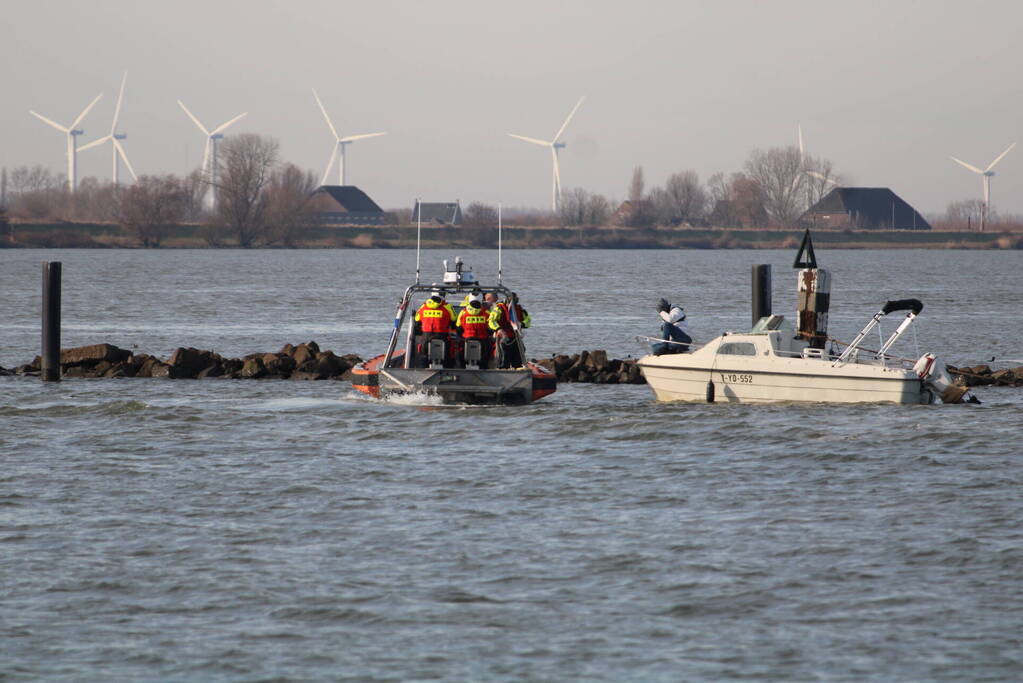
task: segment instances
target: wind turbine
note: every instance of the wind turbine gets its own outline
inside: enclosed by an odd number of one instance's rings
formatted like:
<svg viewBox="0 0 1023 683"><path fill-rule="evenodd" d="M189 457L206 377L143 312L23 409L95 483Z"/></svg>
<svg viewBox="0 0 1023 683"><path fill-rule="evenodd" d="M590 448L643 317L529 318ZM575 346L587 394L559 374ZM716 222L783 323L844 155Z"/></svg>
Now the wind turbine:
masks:
<svg viewBox="0 0 1023 683"><path fill-rule="evenodd" d="M985 229L987 215L989 211L990 191L990 178L995 174L992 169L1008 152L1012 150L1016 143L1014 142L1004 151L997 157L983 170L954 157L950 157L952 160L966 168L982 176L984 198L981 215L981 223L980 230L982 233Z"/></svg>
<svg viewBox="0 0 1023 683"><path fill-rule="evenodd" d="M550 148L552 156L553 172L552 203L552 212L557 213L559 207L561 192L561 186L558 156L558 150L565 147L565 143L560 141L561 136L572 118L586 97L582 96L577 102L551 141L547 141L509 133L511 137L534 144Z"/></svg>
<svg viewBox="0 0 1023 683"><path fill-rule="evenodd" d="M48 125L64 133L67 137L68 188L70 192L74 192L76 188L77 152L75 138L85 132L75 128L99 100L103 95L99 94L81 112L75 120L67 127L62 126L47 118L35 112L30 110L31 114Z"/></svg>
<svg viewBox="0 0 1023 683"><path fill-rule="evenodd" d="M247 115L247 111L231 119L210 131L191 113L181 100L178 100L178 104L187 115L206 137L203 159L200 170L204 180L209 184L211 189L209 207L216 207L217 153L218 141L224 138L222 132L230 126Z"/></svg>
<svg viewBox="0 0 1023 683"><path fill-rule="evenodd" d="M345 146L357 140L386 135L386 132L355 135L340 137L314 87L313 90L314 97L335 140L329 160L320 184L324 185L337 157L340 149L339 168L339 185L345 185Z"/></svg>
<svg viewBox="0 0 1023 683"><path fill-rule="evenodd" d="M838 181L822 173L809 169L805 168L806 164L806 157L803 137L801 129L801 125L797 124L798 141L800 157L800 165L803 170L803 173L819 180L824 181L825 185L830 184L836 187L839 185Z"/></svg>
<svg viewBox="0 0 1023 683"><path fill-rule="evenodd" d="M110 141L112 148L112 184L117 187L119 180L119 160L122 160L134 180L138 179L127 157L126 153L120 141L126 139L126 134L117 134L116 130L126 83L127 72L125 72L121 84L110 132L107 136L100 138L81 147L78 151L83 151Z"/></svg>

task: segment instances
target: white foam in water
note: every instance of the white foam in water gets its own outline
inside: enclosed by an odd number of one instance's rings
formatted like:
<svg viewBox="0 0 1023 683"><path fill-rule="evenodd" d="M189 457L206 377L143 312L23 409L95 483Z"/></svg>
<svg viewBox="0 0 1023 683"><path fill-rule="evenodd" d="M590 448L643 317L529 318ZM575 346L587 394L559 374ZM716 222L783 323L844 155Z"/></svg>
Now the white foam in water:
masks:
<svg viewBox="0 0 1023 683"><path fill-rule="evenodd" d="M274 399L250 404L255 409L277 411L287 411L294 410L299 411L325 407L335 407L343 405L347 402L341 399L337 399L302 397Z"/></svg>
<svg viewBox="0 0 1023 683"><path fill-rule="evenodd" d="M383 402L395 405L426 406L440 406L444 405L443 399L440 395L423 392L409 392L411 393L393 394L381 400Z"/></svg>

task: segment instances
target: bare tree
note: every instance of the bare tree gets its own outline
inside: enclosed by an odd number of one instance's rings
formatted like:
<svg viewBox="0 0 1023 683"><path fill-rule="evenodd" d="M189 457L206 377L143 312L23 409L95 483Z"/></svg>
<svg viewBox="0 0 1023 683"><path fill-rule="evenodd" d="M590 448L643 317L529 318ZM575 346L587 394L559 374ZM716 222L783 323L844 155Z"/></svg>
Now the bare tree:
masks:
<svg viewBox="0 0 1023 683"><path fill-rule="evenodd" d="M701 187L698 175L692 170L671 175L666 182L664 188L651 192L650 199L658 224L676 226L685 223L691 224L703 218L708 200L706 191Z"/></svg>
<svg viewBox="0 0 1023 683"><path fill-rule="evenodd" d="M803 203L805 197L803 165L798 148L792 146L784 148L773 148L766 151L755 148L744 165L747 177L759 185L764 199L764 206L773 224L780 227L790 227L795 225L797 220L804 210Z"/></svg>
<svg viewBox="0 0 1023 683"><path fill-rule="evenodd" d="M203 200L209 188L203 177L201 171L197 169L181 179L184 206L182 221L195 223L202 220L204 212Z"/></svg>
<svg viewBox="0 0 1023 683"><path fill-rule="evenodd" d="M766 197L760 184L745 174L741 173L733 173L730 179L730 194L735 215L739 221L740 226L758 228L767 227L769 220L769 214L766 208Z"/></svg>
<svg viewBox="0 0 1023 683"><path fill-rule="evenodd" d="M493 228L497 227L498 223L498 213L496 208L490 205L480 202L472 202L466 209L463 216L463 223L466 227L482 229Z"/></svg>
<svg viewBox="0 0 1023 683"><path fill-rule="evenodd" d="M75 193L73 205L74 211L73 219L80 221L108 222L116 221L115 206L115 194L118 188L108 181L102 181L90 176L81 179Z"/></svg>
<svg viewBox="0 0 1023 683"><path fill-rule="evenodd" d="M159 247L173 225L179 223L183 215L185 204L185 193L180 180L173 175L159 176L143 175L132 185L118 189L114 194L114 215L117 222L125 232L139 240L144 247L153 248Z"/></svg>
<svg viewBox="0 0 1023 683"><path fill-rule="evenodd" d="M638 166L634 168L628 190L628 200L632 202L637 202L642 201L645 197L645 187L644 172L642 166Z"/></svg>
<svg viewBox="0 0 1023 683"><path fill-rule="evenodd" d="M13 169L9 178L9 207L12 214L24 218L43 219L56 217L65 211L68 201L65 178L62 174L53 174L46 168L38 165L33 167L24 166Z"/></svg>
<svg viewBox="0 0 1023 683"><path fill-rule="evenodd" d="M267 202L267 226L264 240L266 244L281 244L288 247L293 247L301 237L303 230L308 227L310 197L318 185L317 179L312 172L304 171L289 163L273 172L266 188Z"/></svg>
<svg viewBox="0 0 1023 683"><path fill-rule="evenodd" d="M588 192L582 188L575 188L564 193L559 208L559 223L564 226L592 226L605 225L610 215L610 202L602 195Z"/></svg>
<svg viewBox="0 0 1023 683"><path fill-rule="evenodd" d="M621 218L625 224L631 227L645 227L653 225L656 219L652 206L645 192L645 180L642 166L636 166L634 170L628 188L628 202L623 206L624 214Z"/></svg>
<svg viewBox="0 0 1023 683"><path fill-rule="evenodd" d="M714 202L727 201L729 197L728 183L724 173L719 172L710 176L707 181L707 191L710 201Z"/></svg>
<svg viewBox="0 0 1023 683"><path fill-rule="evenodd" d="M945 218L950 229L959 230L979 229L981 217L983 213L984 203L981 199L973 199L971 200L956 201L948 204Z"/></svg>
<svg viewBox="0 0 1023 683"><path fill-rule="evenodd" d="M268 202L265 190L271 179L272 172L277 162L279 145L275 139L250 133L229 137L219 148L221 165L216 186L218 191L218 204L215 208L217 224L224 230L231 233L242 247L253 247L265 238Z"/></svg>
<svg viewBox="0 0 1023 683"><path fill-rule="evenodd" d="M586 202L586 218L587 224L596 226L603 225L607 225L611 214L611 202L603 195L595 193L590 194Z"/></svg>

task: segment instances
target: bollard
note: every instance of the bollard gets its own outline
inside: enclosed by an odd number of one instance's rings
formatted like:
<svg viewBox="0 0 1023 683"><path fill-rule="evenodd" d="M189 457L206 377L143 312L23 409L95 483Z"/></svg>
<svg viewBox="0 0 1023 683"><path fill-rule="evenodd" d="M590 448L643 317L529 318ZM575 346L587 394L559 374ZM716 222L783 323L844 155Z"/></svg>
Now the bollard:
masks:
<svg viewBox="0 0 1023 683"><path fill-rule="evenodd" d="M756 324L761 318L772 314L772 301L771 268L770 264L752 265L752 326Z"/></svg>
<svg viewBox="0 0 1023 683"><path fill-rule="evenodd" d="M61 376L60 359L61 292L61 262L43 262L42 299L42 332L41 377L43 381L59 381Z"/></svg>

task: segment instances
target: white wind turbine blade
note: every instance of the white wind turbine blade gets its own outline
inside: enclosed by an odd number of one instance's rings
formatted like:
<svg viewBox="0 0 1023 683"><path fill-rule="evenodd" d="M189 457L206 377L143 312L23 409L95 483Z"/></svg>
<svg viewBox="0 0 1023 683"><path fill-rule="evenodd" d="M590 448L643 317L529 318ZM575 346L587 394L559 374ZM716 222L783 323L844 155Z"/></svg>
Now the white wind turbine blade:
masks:
<svg viewBox="0 0 1023 683"><path fill-rule="evenodd" d="M550 142L528 137L518 135L514 134L508 133L508 135L514 138L542 146L551 147L553 146L553 142Z"/></svg>
<svg viewBox="0 0 1023 683"><path fill-rule="evenodd" d="M125 72L123 76L115 109L114 115L111 128L111 136L115 133L123 100L123 96L126 84L127 72Z"/></svg>
<svg viewBox="0 0 1023 683"><path fill-rule="evenodd" d="M990 171L1008 152L1012 150L1016 143L1014 142L1001 154L993 161L991 162L985 170L985 172Z"/></svg>
<svg viewBox="0 0 1023 683"><path fill-rule="evenodd" d="M77 148L78 151L84 151L91 148L98 146L108 141L113 139L111 134L103 137L93 141L83 146Z"/></svg>
<svg viewBox="0 0 1023 683"><path fill-rule="evenodd" d="M133 180L137 181L138 178L133 168L128 159L125 151L119 140L115 138L111 138L113 144L116 149L119 156L132 176Z"/></svg>
<svg viewBox="0 0 1023 683"><path fill-rule="evenodd" d="M363 134L349 136L341 138L337 141L341 142L350 142L358 140L363 139L386 135L386 132L377 132L379 133Z"/></svg>
<svg viewBox="0 0 1023 683"><path fill-rule="evenodd" d="M320 183L321 186L326 185L327 179L334 164L336 159L338 147L339 146L336 141L332 146L332 151L327 165Z"/></svg>
<svg viewBox="0 0 1023 683"><path fill-rule="evenodd" d="M247 116L247 112L245 112L220 125L212 131L211 131L210 135L214 135L219 133L227 128L239 120Z"/></svg>
<svg viewBox="0 0 1023 683"><path fill-rule="evenodd" d="M177 100L178 104L186 114L205 135L209 136L210 133L200 122L188 109L181 100Z"/></svg>
<svg viewBox="0 0 1023 683"><path fill-rule="evenodd" d="M585 96L582 96L575 105L562 125L557 132L553 139L553 142L557 143L570 121L585 99Z"/></svg>
<svg viewBox="0 0 1023 683"><path fill-rule="evenodd" d="M830 177L818 172L814 171L806 171L807 174L813 177L836 186L838 185L838 181Z"/></svg>
<svg viewBox="0 0 1023 683"><path fill-rule="evenodd" d="M985 172L978 168L959 159L950 156L951 159L957 163L976 173L982 174Z"/></svg>
<svg viewBox="0 0 1023 683"><path fill-rule="evenodd" d="M70 126L71 129L74 129L84 118L88 113L102 97L102 94L98 94L90 103L78 116Z"/></svg>
<svg viewBox="0 0 1023 683"><path fill-rule="evenodd" d="M801 165L805 163L805 153L803 137L800 124L797 124L798 141Z"/></svg>
<svg viewBox="0 0 1023 683"><path fill-rule="evenodd" d="M985 208L989 207L990 187L990 176L984 174L982 178L983 182L983 191Z"/></svg>
<svg viewBox="0 0 1023 683"><path fill-rule="evenodd" d="M68 133L69 129L35 112L30 110L30 114L36 117L40 120L54 128L64 133Z"/></svg>
<svg viewBox="0 0 1023 683"><path fill-rule="evenodd" d="M336 141L340 138L333 123L332 122L323 104L318 95L317 91L313 87L312 91L327 124Z"/></svg>

